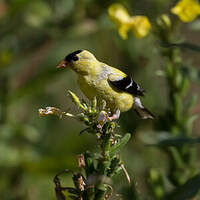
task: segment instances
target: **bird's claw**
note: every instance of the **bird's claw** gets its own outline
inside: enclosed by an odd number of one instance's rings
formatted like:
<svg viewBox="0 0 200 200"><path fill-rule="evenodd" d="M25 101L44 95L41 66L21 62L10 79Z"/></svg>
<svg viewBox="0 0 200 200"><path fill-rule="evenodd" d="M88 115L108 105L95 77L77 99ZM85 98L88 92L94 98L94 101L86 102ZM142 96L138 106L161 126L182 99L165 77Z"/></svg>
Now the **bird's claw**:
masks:
<svg viewBox="0 0 200 200"><path fill-rule="evenodd" d="M119 119L120 115L120 110L118 108L115 113L110 117L109 116L110 121L114 120Z"/></svg>
<svg viewBox="0 0 200 200"><path fill-rule="evenodd" d="M104 127L104 124L110 121L111 121L111 120L107 112L103 111L102 110L99 114L98 119L97 118L98 123L97 127L101 132L103 125Z"/></svg>
<svg viewBox="0 0 200 200"><path fill-rule="evenodd" d="M118 108L115 113L111 116L109 116L107 112L103 111L100 112L97 120L98 122L97 128L101 131L103 126L104 126L105 123L110 122L116 119L119 119L120 115L120 111Z"/></svg>

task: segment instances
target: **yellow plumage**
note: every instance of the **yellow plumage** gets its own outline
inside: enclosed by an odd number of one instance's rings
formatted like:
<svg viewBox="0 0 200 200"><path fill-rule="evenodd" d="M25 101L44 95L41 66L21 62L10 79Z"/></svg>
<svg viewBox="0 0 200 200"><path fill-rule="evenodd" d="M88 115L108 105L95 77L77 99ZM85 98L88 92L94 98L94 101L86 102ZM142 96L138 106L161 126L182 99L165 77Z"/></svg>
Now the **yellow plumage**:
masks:
<svg viewBox="0 0 200 200"><path fill-rule="evenodd" d="M94 71L92 72L94 73L83 76L82 75L78 75L78 83L80 88L86 96L87 97L91 100L92 99L96 96L98 100L99 99L104 99L106 102L108 107L113 111L120 109L120 111L124 112L130 109L133 105L133 100L134 100L132 95L125 92L117 91L119 90L113 89L113 88L106 78L103 77L107 75L105 72L107 70L112 71L112 73L116 73L120 76L119 70L115 70L114 68L107 66L102 63L98 63L97 65L100 65L95 67L99 69L98 73Z"/></svg>
<svg viewBox="0 0 200 200"><path fill-rule="evenodd" d="M83 50L79 50L72 53L65 57L64 61L61 62L58 66L58 68L62 67L66 67L68 66L77 73L78 77L78 83L80 88L87 98L91 100L96 96L99 101L103 99L106 101L106 105L110 108L113 113L118 109L123 112L127 111L133 107L135 108L137 112L141 115L142 118L153 118L150 112L143 107L138 97L134 97L136 96L126 91L121 90L121 86L119 84L119 88L111 83L117 83L124 84L122 81L126 79L127 75L121 71L117 69L99 61L89 51ZM137 100L143 109L144 115L136 109L138 105ZM136 86L140 89L138 85Z"/></svg>

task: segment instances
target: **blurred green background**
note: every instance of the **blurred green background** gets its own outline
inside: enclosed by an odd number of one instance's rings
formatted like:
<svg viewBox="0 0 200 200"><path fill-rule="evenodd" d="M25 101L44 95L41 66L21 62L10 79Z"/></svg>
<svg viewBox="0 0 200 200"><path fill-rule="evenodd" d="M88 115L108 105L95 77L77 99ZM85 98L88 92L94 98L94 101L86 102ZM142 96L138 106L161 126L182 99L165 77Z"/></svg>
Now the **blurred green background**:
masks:
<svg viewBox="0 0 200 200"><path fill-rule="evenodd" d="M80 49L86 49L94 53L99 60L119 68L133 76L134 80L146 90L146 95L142 102L158 117L163 114L168 106L167 95L167 85L164 77L158 75L158 70L162 69L165 64L158 51L160 45L150 33L146 38L139 40L130 34L128 40L122 40L107 14L108 5L118 1L106 0L33 0L0 0L0 195L2 200L30 200L55 199L53 177L59 172L66 168L73 170L77 169L76 155L89 149L93 152L97 151L95 137L85 134L80 137L79 133L85 126L72 119L60 119L51 115L43 119L38 116L38 108L49 106L56 106L68 112L75 113L79 112L67 96L67 90L71 90L79 96L84 98L76 83L76 76L71 70L56 70L56 66L68 53ZM148 139L149 135L155 135L153 121L141 121L132 110L121 115L119 133L131 132L132 136L131 141L121 154L129 172L134 178L141 193L147 196L151 194L147 184L147 172L152 167L167 170L168 157L156 148L146 146L143 141ZM161 13L169 13L170 6L174 5L174 1L149 0L132 1L128 0L119 1L125 6L131 14L147 15L152 23ZM182 36L191 42L200 44L199 32L200 28L200 19L181 28ZM189 64L199 67L200 59L199 54L184 50L183 55ZM118 190L127 183L122 173L115 178ZM198 84L193 84L188 95L199 92ZM70 175L62 179L64 185L68 186L72 184ZM200 111L199 106L200 100L192 110L196 114ZM194 133L198 133L200 129L197 119L194 128Z"/></svg>

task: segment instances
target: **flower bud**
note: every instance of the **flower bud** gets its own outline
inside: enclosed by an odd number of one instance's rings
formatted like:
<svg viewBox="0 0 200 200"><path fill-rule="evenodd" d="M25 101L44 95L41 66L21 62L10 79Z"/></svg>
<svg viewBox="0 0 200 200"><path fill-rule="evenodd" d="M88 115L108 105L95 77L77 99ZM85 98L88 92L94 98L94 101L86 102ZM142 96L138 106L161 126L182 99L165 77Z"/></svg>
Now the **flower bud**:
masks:
<svg viewBox="0 0 200 200"><path fill-rule="evenodd" d="M157 18L157 22L158 26L162 28L163 29L167 29L171 27L171 21L168 15L164 14L163 14Z"/></svg>
<svg viewBox="0 0 200 200"><path fill-rule="evenodd" d="M68 91L68 92L73 102L79 107L86 111L88 109L86 107L82 105L79 99L74 93L69 90Z"/></svg>

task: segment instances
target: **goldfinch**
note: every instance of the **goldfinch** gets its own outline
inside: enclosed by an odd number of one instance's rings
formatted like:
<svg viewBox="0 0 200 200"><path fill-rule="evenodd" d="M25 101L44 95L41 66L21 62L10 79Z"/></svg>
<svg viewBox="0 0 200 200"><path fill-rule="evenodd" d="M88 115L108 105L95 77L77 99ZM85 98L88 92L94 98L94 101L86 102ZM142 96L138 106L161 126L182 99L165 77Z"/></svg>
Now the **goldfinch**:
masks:
<svg viewBox="0 0 200 200"><path fill-rule="evenodd" d="M105 99L106 105L111 111L113 115L110 119L115 119L119 118L120 112L124 112L129 110L129 109L133 108L142 119L147 119L149 118L154 119L154 115L147 109L143 106L140 100L139 96L144 96L144 90L139 87L139 85L134 82L132 78L121 71L104 63L97 60L93 54L86 50L77 50L70 54L65 57L63 61L61 61L57 68L64 68L68 67L77 73L78 77L78 83L80 88L87 98L91 100L95 97L99 100Z"/></svg>

